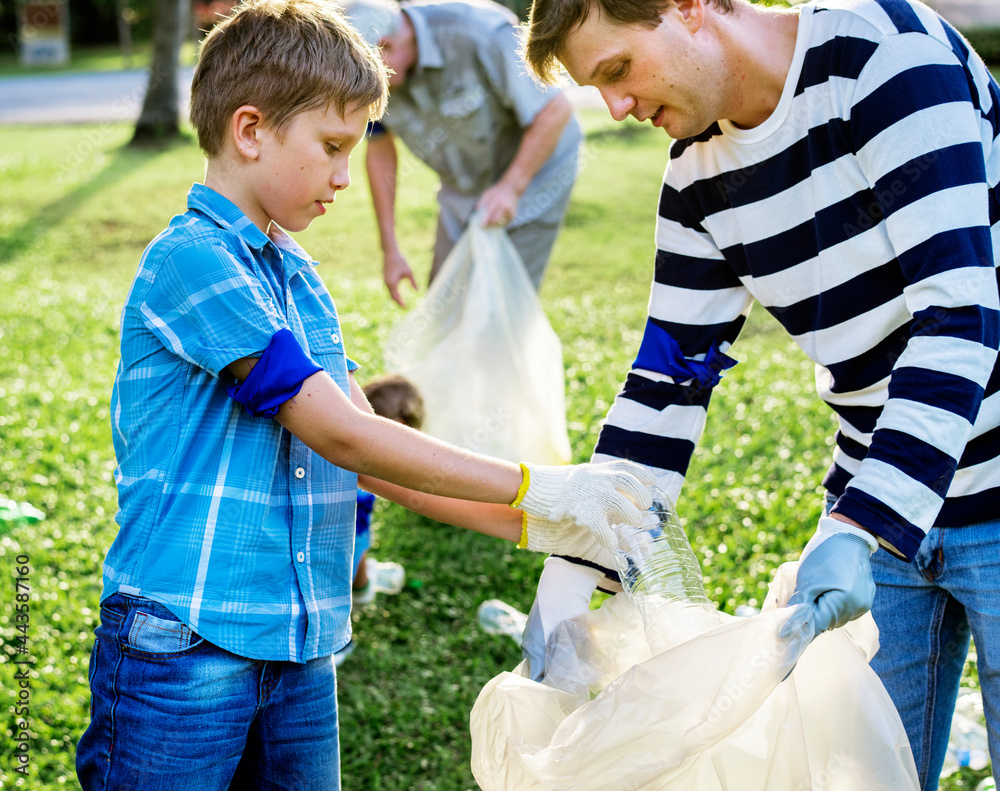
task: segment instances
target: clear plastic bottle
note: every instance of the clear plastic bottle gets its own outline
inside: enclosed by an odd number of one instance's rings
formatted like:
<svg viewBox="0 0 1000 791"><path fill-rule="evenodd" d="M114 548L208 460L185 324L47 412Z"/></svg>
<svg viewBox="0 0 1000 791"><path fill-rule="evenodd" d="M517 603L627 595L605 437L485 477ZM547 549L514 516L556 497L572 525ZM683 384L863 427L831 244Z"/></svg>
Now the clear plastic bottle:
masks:
<svg viewBox="0 0 1000 791"><path fill-rule="evenodd" d="M654 488L653 506L645 513L641 526L619 525L615 527L619 541L616 557L624 591L642 613L648 642L654 654L669 649L720 625L719 613L706 595L701 569L670 500L662 491Z"/></svg>
<svg viewBox="0 0 1000 791"><path fill-rule="evenodd" d="M480 624L487 633L505 635L511 637L520 647L522 640L522 636L528 616L510 605L498 599L490 599L482 602L477 610L477 617Z"/></svg>

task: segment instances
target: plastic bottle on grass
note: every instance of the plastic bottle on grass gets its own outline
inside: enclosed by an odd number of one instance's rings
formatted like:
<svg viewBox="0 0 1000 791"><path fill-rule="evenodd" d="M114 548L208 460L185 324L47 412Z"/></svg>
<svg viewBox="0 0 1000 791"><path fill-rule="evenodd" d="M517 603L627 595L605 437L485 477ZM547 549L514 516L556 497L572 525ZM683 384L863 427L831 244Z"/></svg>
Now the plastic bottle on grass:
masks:
<svg viewBox="0 0 1000 791"><path fill-rule="evenodd" d="M506 635L510 637L520 646L524 629L528 616L510 605L498 599L490 599L481 603L477 612L477 617L480 624L487 633L492 634Z"/></svg>
<svg viewBox="0 0 1000 791"><path fill-rule="evenodd" d="M6 498L0 497L0 522L9 522L32 523L44 520L45 516L43 512L26 502L16 502Z"/></svg>
<svg viewBox="0 0 1000 791"><path fill-rule="evenodd" d="M661 491L654 488L653 504L638 527L628 525L615 527L619 541L616 558L624 592L642 613L650 646L656 654L720 626L719 613L706 595L700 566L669 498Z"/></svg>

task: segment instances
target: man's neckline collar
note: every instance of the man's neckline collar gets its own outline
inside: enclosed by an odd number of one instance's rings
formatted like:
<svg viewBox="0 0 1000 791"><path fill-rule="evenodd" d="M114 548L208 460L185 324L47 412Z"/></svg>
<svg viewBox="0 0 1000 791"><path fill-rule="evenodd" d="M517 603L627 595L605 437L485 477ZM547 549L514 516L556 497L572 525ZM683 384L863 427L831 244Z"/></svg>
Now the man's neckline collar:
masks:
<svg viewBox="0 0 1000 791"><path fill-rule="evenodd" d="M426 68L444 68L444 57L419 6L407 3L402 5L402 10L407 16L413 26L416 39L417 51L417 60L413 71L418 72Z"/></svg>

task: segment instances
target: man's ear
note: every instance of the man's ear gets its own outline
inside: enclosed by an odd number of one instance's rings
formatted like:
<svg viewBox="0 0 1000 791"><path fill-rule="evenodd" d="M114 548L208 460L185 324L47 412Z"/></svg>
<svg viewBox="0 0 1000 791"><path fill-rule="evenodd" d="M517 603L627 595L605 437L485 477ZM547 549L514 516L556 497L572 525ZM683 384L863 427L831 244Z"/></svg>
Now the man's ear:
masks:
<svg viewBox="0 0 1000 791"><path fill-rule="evenodd" d="M261 136L263 125L263 116L257 107L245 105L238 108L231 117L231 133L236 149L240 155L248 159L255 159L259 156Z"/></svg>
<svg viewBox="0 0 1000 791"><path fill-rule="evenodd" d="M693 32L697 32L704 23L706 12L706 4L709 0L674 0L673 4L679 14L687 27Z"/></svg>

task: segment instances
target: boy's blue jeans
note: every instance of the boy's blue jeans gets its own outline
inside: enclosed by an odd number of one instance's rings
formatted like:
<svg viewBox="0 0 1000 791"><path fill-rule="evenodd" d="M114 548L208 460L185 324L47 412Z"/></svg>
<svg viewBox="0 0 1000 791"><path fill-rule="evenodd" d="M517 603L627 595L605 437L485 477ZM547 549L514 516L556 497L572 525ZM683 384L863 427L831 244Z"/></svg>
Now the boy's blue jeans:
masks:
<svg viewBox="0 0 1000 791"><path fill-rule="evenodd" d="M339 749L335 671L331 658L320 658L303 664L245 659L213 646L176 619L166 607L148 600L116 593L101 605L101 620L91 658L92 721L77 747L77 771L83 790L130 789L141 791L236 789L307 789L340 791Z"/></svg>
<svg viewBox="0 0 1000 791"><path fill-rule="evenodd" d="M901 716L915 759L923 791L937 790L949 739L951 723L971 636L976 645L977 669L983 695L993 771L1000 769L1000 518L975 525L953 528L932 528L923 541L913 562L908 564L879 549L871 558L876 591L872 613L879 630L880 649L870 662Z"/></svg>

